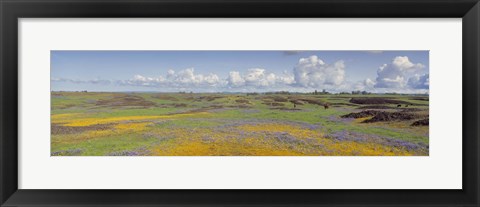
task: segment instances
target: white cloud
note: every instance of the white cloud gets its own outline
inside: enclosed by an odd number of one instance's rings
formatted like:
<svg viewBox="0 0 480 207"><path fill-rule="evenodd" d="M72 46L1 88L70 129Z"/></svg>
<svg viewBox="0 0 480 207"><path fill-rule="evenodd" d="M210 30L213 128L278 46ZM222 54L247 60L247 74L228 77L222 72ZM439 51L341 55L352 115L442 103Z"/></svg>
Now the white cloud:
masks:
<svg viewBox="0 0 480 207"><path fill-rule="evenodd" d="M194 70L193 68L189 68L189 69L182 70L175 74L174 78L172 79L178 83L185 84L197 83L203 78L202 75L196 75L194 74Z"/></svg>
<svg viewBox="0 0 480 207"><path fill-rule="evenodd" d="M336 86L340 85L344 83L345 77L345 65L343 61L338 61L333 64L327 64L322 60L314 55L307 58L301 58L298 63L294 68L294 78L296 86L309 87L322 87L326 85L331 85Z"/></svg>
<svg viewBox="0 0 480 207"><path fill-rule="evenodd" d="M262 88L266 90L275 90L275 88L290 86L294 81L293 75L286 73L278 75L266 71L268 70L261 68L253 68L249 69L243 74L237 71L230 71L228 77L224 79L220 78L217 74L196 74L194 68L189 68L180 71L168 70L166 77L160 76L155 78L151 77L147 77L140 75L135 75L132 79L117 81L118 84L122 85L135 86L156 87L166 89L196 89L201 90L205 89L220 90L225 90L229 88L248 88L248 90L254 90Z"/></svg>
<svg viewBox="0 0 480 207"><path fill-rule="evenodd" d="M227 82L230 87L243 87L241 86L250 87L271 87L281 85L285 85L292 84L293 80L293 76L289 75L285 73L281 75L277 75L273 73L267 73L266 69L260 68L252 68L247 70L247 71L243 76L237 71L231 71L227 79Z"/></svg>
<svg viewBox="0 0 480 207"><path fill-rule="evenodd" d="M238 87L239 86L243 86L245 83L245 81L238 71L230 71L228 76L227 81L230 86Z"/></svg>
<svg viewBox="0 0 480 207"><path fill-rule="evenodd" d="M215 74L195 74L194 68L190 68L176 72L175 70L168 69L166 79L162 76L154 77L145 77L141 75L135 75L132 79L119 81L117 82L121 85L139 86L154 87L180 88L192 87L205 86L214 86L218 85L222 82L220 78Z"/></svg>
<svg viewBox="0 0 480 207"><path fill-rule="evenodd" d="M317 56L314 55L309 57L299 59L292 71L285 71L282 73L273 73L264 68L251 68L244 71L229 71L227 77L222 77L213 73L203 74L195 72L194 67L176 71L172 69L167 70L165 74L153 77L145 76L140 74L134 75L131 79L123 80L119 80L113 83L126 86L141 87L149 87L156 88L163 91L173 91L184 90L218 92L222 91L257 92L286 90L284 91L306 92L325 89L330 92L347 92L355 90L383 93L388 92L424 93L429 91L429 76L428 71L424 70L425 66L419 63L414 63L410 61L408 57L397 56L390 63L381 65L377 71L377 77L372 79L356 80L346 80L345 63L341 60L331 63L325 62ZM111 84L112 81L99 79L89 80L77 80L62 78L52 78L51 82L65 82L79 84Z"/></svg>
<svg viewBox="0 0 480 207"><path fill-rule="evenodd" d="M364 84L368 87L373 88L375 84L375 82L368 78L364 81Z"/></svg>
<svg viewBox="0 0 480 207"><path fill-rule="evenodd" d="M247 73L244 78L245 80L246 85L260 86L265 85L266 85L265 73L265 69L257 68L250 68L252 69L248 69Z"/></svg>
<svg viewBox="0 0 480 207"><path fill-rule="evenodd" d="M407 56L397 56L391 61L393 62L389 64L385 64L379 67L377 71L377 76L376 81L375 88L405 88L407 79L406 76L419 71L425 67L422 63L412 63Z"/></svg>
<svg viewBox="0 0 480 207"><path fill-rule="evenodd" d="M171 69L170 68L167 72L167 78L170 78L174 76L175 75L175 71Z"/></svg>
<svg viewBox="0 0 480 207"><path fill-rule="evenodd" d="M372 80L368 78L362 81L359 81L353 85L352 89L358 91L358 90L363 91L370 91L374 90L375 81Z"/></svg>
<svg viewBox="0 0 480 207"><path fill-rule="evenodd" d="M220 83L221 82L219 77L215 74L210 74L205 76L204 75L203 82L204 82L208 84L209 85L214 86Z"/></svg>
<svg viewBox="0 0 480 207"><path fill-rule="evenodd" d="M148 86L152 87L157 86L164 82L165 80L166 79L161 76L160 76L156 78L149 77L145 77L141 75L135 75L132 79L124 81L121 81L121 84L124 85L129 85L144 86Z"/></svg>
<svg viewBox="0 0 480 207"><path fill-rule="evenodd" d="M295 79L293 74L291 74L286 71L284 71L283 74L279 75L276 76L276 81L281 84L290 85L291 85L295 83Z"/></svg>
<svg viewBox="0 0 480 207"><path fill-rule="evenodd" d="M416 75L408 79L408 86L414 89L429 89L429 74L420 75L416 74Z"/></svg>

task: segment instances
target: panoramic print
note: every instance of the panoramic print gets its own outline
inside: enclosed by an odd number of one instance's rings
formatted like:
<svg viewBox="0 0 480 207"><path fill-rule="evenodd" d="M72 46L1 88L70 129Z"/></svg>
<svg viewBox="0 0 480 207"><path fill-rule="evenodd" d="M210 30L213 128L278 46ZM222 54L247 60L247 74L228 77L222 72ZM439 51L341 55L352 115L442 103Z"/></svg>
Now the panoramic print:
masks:
<svg viewBox="0 0 480 207"><path fill-rule="evenodd" d="M51 156L429 156L429 51L383 51L379 50L363 51L241 51L51 51Z"/></svg>

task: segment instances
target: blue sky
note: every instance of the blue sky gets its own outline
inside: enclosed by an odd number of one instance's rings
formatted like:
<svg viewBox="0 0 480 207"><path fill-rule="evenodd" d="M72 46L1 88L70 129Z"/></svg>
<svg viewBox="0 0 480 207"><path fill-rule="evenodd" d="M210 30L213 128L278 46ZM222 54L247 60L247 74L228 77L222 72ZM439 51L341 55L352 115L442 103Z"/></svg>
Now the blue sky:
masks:
<svg viewBox="0 0 480 207"><path fill-rule="evenodd" d="M375 92L424 93L428 92L429 82L429 51L424 51L51 51L51 89L55 91L77 91L81 90L96 91L147 91L170 92L186 91L203 92L248 92L255 91L260 92L285 90L302 92L325 89L332 92L359 90L365 90Z"/></svg>

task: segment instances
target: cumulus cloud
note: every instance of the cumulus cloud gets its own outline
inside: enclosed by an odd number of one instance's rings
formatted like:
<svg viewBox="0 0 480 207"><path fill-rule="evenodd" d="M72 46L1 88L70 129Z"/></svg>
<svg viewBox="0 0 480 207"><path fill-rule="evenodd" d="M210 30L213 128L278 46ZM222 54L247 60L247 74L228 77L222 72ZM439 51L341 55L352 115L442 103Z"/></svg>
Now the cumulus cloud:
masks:
<svg viewBox="0 0 480 207"><path fill-rule="evenodd" d="M167 78L171 78L175 75L175 71L171 69L170 68L167 72Z"/></svg>
<svg viewBox="0 0 480 207"><path fill-rule="evenodd" d="M338 61L332 64L328 64L314 55L307 58L301 58L298 63L294 68L294 78L296 86L309 87L322 87L326 85L340 85L344 83L345 77L345 65L343 61Z"/></svg>
<svg viewBox="0 0 480 207"><path fill-rule="evenodd" d="M177 72L173 70L168 70L166 77L161 76L155 77L147 77L140 75L135 75L132 79L117 81L121 85L139 86L154 87L159 87L180 88L202 86L215 86L221 83L221 79L215 74L195 74L194 68L189 68Z"/></svg>
<svg viewBox="0 0 480 207"><path fill-rule="evenodd" d="M275 84L275 74L271 73L266 74L265 69L259 68L250 68L252 69L248 69L247 73L245 76L245 85L250 86L264 87Z"/></svg>
<svg viewBox="0 0 480 207"><path fill-rule="evenodd" d="M65 78L52 78L51 82L65 82L79 84L110 84L114 83L118 85L137 87L149 87L156 88L167 91L184 90L217 92L222 91L254 91L258 92L265 91L277 91L284 90L288 91L305 92L324 89L330 92L341 92L355 90L384 93L382 92L404 92L409 93L428 92L429 88L429 76L428 71L424 70L425 66L420 63L413 63L407 56L400 56L393 58L390 63L381 65L378 69L376 78L367 78L363 80L354 79L347 80L345 63L341 60L331 63L327 63L315 55L299 59L297 64L293 66L293 70L273 73L264 68L252 68L240 71L234 70L221 77L213 73L198 73L192 68L177 70L170 69L157 76L147 76L140 74L134 75L131 79L118 80L114 81L98 79L90 80L77 80Z"/></svg>
<svg viewBox="0 0 480 207"><path fill-rule="evenodd" d="M126 80L122 81L119 81L119 84L122 85L126 85L143 86L152 87L157 86L165 81L165 78L161 76L155 78L151 77L145 77L141 75L134 75L133 79Z"/></svg>
<svg viewBox="0 0 480 207"><path fill-rule="evenodd" d="M287 85L291 85L295 83L295 79L293 74L289 73L286 71L285 70L282 74L278 75L277 74L276 80L278 83Z"/></svg>
<svg viewBox="0 0 480 207"><path fill-rule="evenodd" d="M170 78L173 82L174 83L184 85L195 85L193 86L207 85L214 86L219 83L220 79L216 74L210 74L206 75L200 74L196 74L195 75L193 67L188 69L182 70L170 76Z"/></svg>
<svg viewBox="0 0 480 207"><path fill-rule="evenodd" d="M359 81L354 84L352 89L355 90L366 91L370 91L374 90L374 87L376 83L372 80L368 78L362 81Z"/></svg>
<svg viewBox="0 0 480 207"><path fill-rule="evenodd" d="M416 74L416 75L408 79L408 86L414 89L429 89L429 74L420 75Z"/></svg>
<svg viewBox="0 0 480 207"><path fill-rule="evenodd" d="M293 75L291 75L286 72L280 75L272 73L267 72L266 69L260 68L252 68L247 70L245 74L242 75L239 71L231 71L228 76L227 81L228 86L233 87L270 87L282 85L288 85L293 83L294 81Z"/></svg>
<svg viewBox="0 0 480 207"><path fill-rule="evenodd" d="M406 76L419 71L425 67L422 63L412 63L407 56L398 56L393 59L391 63L380 66L377 72L377 76L376 81L375 88L405 88L407 79Z"/></svg>
<svg viewBox="0 0 480 207"><path fill-rule="evenodd" d="M243 86L245 84L245 80L244 79L240 74L238 71L233 71L229 72L229 77L228 75L227 81L230 86L238 87L239 86Z"/></svg>

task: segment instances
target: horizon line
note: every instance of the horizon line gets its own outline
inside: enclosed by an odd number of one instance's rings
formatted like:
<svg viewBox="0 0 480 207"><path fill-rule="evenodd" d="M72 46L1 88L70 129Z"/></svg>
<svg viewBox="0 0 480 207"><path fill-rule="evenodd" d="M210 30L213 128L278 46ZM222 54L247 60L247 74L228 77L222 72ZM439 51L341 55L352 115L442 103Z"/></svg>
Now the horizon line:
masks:
<svg viewBox="0 0 480 207"><path fill-rule="evenodd" d="M309 92L301 92L279 91L257 92L226 92L228 91L220 92L202 92L184 91L170 92L148 91L99 91L77 90L60 90L58 91L52 90L49 92L66 92L89 93L163 93L168 94L168 93L197 94L255 94L253 93L260 94L266 94L270 93L279 94L285 93L298 94L313 94L315 91ZM318 94L314 95L341 95L345 94L356 95L385 95L393 94L400 95L429 95L429 92L425 93L398 93L396 92L382 93L363 91L354 91L346 92L348 91L340 92L330 92L326 91L326 93L321 91L317 91ZM360 92L360 93L356 94L352 94L352 92ZM362 94L361 92L365 92L368 94Z"/></svg>

